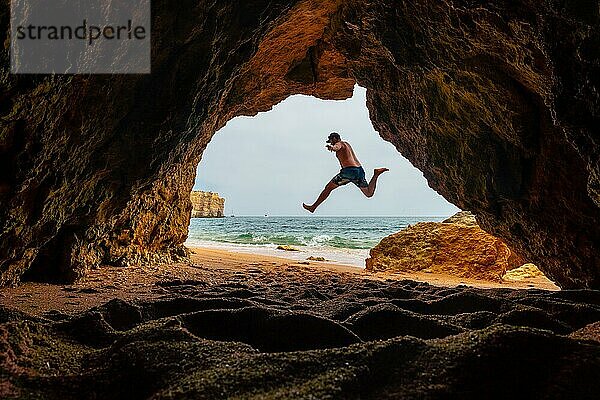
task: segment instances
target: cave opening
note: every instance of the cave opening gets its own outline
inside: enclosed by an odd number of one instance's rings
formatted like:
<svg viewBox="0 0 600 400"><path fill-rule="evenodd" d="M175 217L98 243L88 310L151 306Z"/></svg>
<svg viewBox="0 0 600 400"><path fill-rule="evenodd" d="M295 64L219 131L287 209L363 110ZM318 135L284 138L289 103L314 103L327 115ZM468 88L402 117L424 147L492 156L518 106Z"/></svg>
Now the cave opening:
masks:
<svg viewBox="0 0 600 400"><path fill-rule="evenodd" d="M450 215L460 210L428 186L422 172L417 169L388 142L382 139L372 125L366 103L366 89L356 85L353 96L346 100L323 100L304 95L291 96L268 111L252 117L236 117L216 133L204 151L197 169L194 190L221 192L229 198L226 204L227 213L250 216L275 215L308 215L299 205L315 196L340 168L338 160L325 147L328 134L333 131L340 132L342 139L351 143L369 178L374 168L390 165L392 178L378 187L377 195L368 201L353 185L342 186L339 194L331 196L319 209L320 215L358 215L379 216L414 215L437 216Z"/></svg>
<svg viewBox="0 0 600 400"><path fill-rule="evenodd" d="M356 85L352 97L345 100L321 100L311 96L299 95L291 96L268 111L253 117L236 117L214 135L205 150L197 169L192 202L194 206L186 246L191 247L216 247L235 251L284 256L299 260L311 256L362 267L370 249L386 236L417 222L444 220L460 210L428 186L423 174L398 153L394 146L380 137L373 127L366 104L366 89ZM302 203L312 201L340 169L338 159L325 149L327 135L332 131L340 132L342 138L351 144L366 172L366 178L370 180L374 168L386 166L392 170L380 180L374 197L368 198L351 183L337 188L313 215L302 208Z"/></svg>

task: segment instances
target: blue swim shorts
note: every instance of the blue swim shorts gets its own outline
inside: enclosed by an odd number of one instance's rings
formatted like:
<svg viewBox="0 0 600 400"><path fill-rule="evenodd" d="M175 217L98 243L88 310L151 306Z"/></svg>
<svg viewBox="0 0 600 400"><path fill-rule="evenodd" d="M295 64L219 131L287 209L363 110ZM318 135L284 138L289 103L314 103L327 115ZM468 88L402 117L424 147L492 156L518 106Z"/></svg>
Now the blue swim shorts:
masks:
<svg viewBox="0 0 600 400"><path fill-rule="evenodd" d="M369 185L365 177L365 172L361 165L361 167L345 167L341 169L339 174L332 178L332 182L339 186L347 184L351 182L355 184L358 188L365 188Z"/></svg>

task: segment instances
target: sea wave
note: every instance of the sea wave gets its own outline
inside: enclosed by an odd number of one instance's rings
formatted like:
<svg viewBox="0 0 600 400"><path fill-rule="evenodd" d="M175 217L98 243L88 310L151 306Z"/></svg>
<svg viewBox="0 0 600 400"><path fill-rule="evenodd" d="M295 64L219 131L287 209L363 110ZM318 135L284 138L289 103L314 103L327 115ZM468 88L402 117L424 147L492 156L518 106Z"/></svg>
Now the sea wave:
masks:
<svg viewBox="0 0 600 400"><path fill-rule="evenodd" d="M193 219L190 224L189 234L190 239L255 246L276 246L284 245L308 247L324 247L342 249L369 249L373 247L384 237L420 220L432 220L432 218L406 217L272 217L268 218L256 217L238 217L234 218L210 219Z"/></svg>
<svg viewBox="0 0 600 400"><path fill-rule="evenodd" d="M194 235L193 238L197 239L227 243L253 245L285 245L313 247L318 246L327 246L337 248L362 249L368 249L374 246L378 242L373 240L368 241L346 238L339 236L322 234L313 236L273 235L264 235L247 233L236 235Z"/></svg>
<svg viewBox="0 0 600 400"><path fill-rule="evenodd" d="M306 217L243 217L212 219L191 219L187 245L216 247L257 254L277 255L305 260L309 256L321 257L340 263L364 267L364 260L368 257L369 249L373 247L388 235L398 231L407 225L422 221L441 220L446 217L435 218L427 217L327 217L310 216ZM297 252L286 252L276 248L284 245L296 247Z"/></svg>

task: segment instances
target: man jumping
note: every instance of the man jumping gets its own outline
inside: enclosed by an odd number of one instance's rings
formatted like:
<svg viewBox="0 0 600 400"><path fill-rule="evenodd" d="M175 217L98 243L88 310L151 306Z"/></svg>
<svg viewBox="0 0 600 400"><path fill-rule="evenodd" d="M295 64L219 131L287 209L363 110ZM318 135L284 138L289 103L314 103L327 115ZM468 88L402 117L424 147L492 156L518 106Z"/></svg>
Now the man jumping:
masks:
<svg viewBox="0 0 600 400"><path fill-rule="evenodd" d="M349 143L342 141L338 133L334 132L329 135L327 143L329 143L326 147L330 152L335 152L341 166L341 170L326 186L313 205L308 205L303 202L303 207L310 212L314 213L318 206L323 203L334 189L352 182L369 198L373 196L376 188L376 184L378 179L381 174L390 170L386 168L379 168L374 170L374 175L368 184L365 178L365 172L352 149Z"/></svg>

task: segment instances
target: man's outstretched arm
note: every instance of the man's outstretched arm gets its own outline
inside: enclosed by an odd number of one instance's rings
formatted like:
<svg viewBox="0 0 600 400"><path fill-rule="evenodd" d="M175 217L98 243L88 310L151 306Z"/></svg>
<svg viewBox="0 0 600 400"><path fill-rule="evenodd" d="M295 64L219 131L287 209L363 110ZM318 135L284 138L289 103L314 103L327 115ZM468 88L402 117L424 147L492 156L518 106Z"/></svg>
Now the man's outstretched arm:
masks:
<svg viewBox="0 0 600 400"><path fill-rule="evenodd" d="M339 151L342 147L342 144L338 142L334 145L327 145L327 149L330 151L335 152Z"/></svg>

